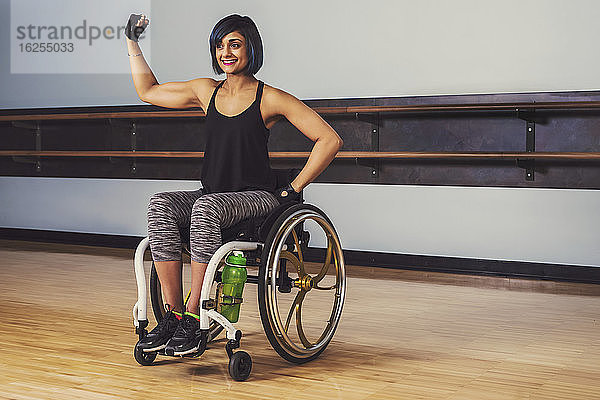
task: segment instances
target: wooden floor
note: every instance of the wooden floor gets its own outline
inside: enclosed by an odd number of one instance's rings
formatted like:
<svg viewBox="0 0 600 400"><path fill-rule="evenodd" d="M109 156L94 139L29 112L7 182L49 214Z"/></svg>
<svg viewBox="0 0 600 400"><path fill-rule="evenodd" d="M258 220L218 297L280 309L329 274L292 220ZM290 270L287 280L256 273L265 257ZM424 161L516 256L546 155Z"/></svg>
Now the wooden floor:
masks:
<svg viewBox="0 0 600 400"><path fill-rule="evenodd" d="M133 360L132 350L136 341L130 311L137 298L132 262L132 251L10 241L0 242L0 399L385 399L600 399L600 286L415 273L358 267L351 268L343 319L333 340L321 358L300 367L284 361L269 347L257 314L256 285L247 285L239 328L245 332L241 347L252 355L255 366L248 382L235 382L229 377L223 339L215 342L200 359L187 360L159 357L153 366L142 367Z"/></svg>

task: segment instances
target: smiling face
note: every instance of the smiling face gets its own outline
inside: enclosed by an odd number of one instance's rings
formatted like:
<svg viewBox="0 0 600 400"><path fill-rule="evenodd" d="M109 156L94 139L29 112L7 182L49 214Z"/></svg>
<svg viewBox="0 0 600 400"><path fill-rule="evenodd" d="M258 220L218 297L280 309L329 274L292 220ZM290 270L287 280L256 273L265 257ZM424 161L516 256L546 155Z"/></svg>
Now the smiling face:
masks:
<svg viewBox="0 0 600 400"><path fill-rule="evenodd" d="M220 68L227 74L241 74L245 73L249 60L246 43L246 40L242 34L236 31L234 31L225 36L220 43L216 43L215 55Z"/></svg>

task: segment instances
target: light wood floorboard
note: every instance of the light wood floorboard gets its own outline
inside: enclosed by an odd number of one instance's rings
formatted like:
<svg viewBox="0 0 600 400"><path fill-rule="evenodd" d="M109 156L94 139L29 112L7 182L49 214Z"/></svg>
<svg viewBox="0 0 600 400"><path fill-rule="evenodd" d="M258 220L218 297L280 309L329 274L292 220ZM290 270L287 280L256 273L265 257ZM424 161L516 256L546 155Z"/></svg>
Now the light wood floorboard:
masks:
<svg viewBox="0 0 600 400"><path fill-rule="evenodd" d="M239 327L244 333L241 348L253 355L254 369L248 382L234 382L228 375L224 339L216 340L199 360L159 357L153 366L143 367L136 363L131 352L136 341L130 311L137 298L132 261L133 251L0 240L0 398L7 399L283 399L586 399L600 399L600 299L598 285L515 280L462 276L358 267L351 268L343 319L329 347L318 360L299 366L286 362L273 351L265 337L259 317L255 285L246 285Z"/></svg>

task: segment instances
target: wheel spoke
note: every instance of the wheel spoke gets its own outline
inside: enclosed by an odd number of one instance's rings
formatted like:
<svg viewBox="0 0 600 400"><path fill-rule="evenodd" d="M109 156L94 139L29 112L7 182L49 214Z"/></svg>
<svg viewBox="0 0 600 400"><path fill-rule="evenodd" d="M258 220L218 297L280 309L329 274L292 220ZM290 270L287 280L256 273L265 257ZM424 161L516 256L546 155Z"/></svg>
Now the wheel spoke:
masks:
<svg viewBox="0 0 600 400"><path fill-rule="evenodd" d="M306 275L303 263L292 253L288 251L283 251L280 253L280 257L289 261L294 265L297 271L299 277Z"/></svg>
<svg viewBox="0 0 600 400"><path fill-rule="evenodd" d="M334 285L326 287L315 286L314 289L319 290L325 291L332 290L336 289L337 288L337 284L334 284Z"/></svg>
<svg viewBox="0 0 600 400"><path fill-rule="evenodd" d="M313 343L312 343L307 339L302 326L302 301L301 299L296 306L296 322L297 332L300 339L303 345L307 348L313 347ZM304 299L304 296L302 296L302 299ZM308 293L306 292L300 292L303 293Z"/></svg>
<svg viewBox="0 0 600 400"><path fill-rule="evenodd" d="M330 330L331 323L331 319L329 319L326 326L323 330L321 335L317 341L317 343L321 341L327 335L329 328Z"/></svg>
<svg viewBox="0 0 600 400"><path fill-rule="evenodd" d="M329 268L331 264L332 253L332 242L328 236L328 245L326 253L326 258L324 263L320 271L313 279L315 283L315 285L319 283L324 277L329 269Z"/></svg>
<svg viewBox="0 0 600 400"><path fill-rule="evenodd" d="M299 242L295 229L291 231L293 232L292 233L293 237L297 253L298 253L298 257L302 265L304 264L302 251L300 246Z"/></svg>
<svg viewBox="0 0 600 400"><path fill-rule="evenodd" d="M288 331L292 316L294 312L298 309L298 305L302 302L306 294L306 292L302 291L300 291L296 296L290 309L287 316L285 327L285 332L287 333Z"/></svg>
<svg viewBox="0 0 600 400"><path fill-rule="evenodd" d="M299 277L306 275L303 258L303 254L300 246L298 237L296 232L295 229L291 231L294 240L295 246L296 251L298 255L297 262L296 266ZM293 252L291 255L293 256ZM295 255L294 258L296 258ZM291 262L294 263L294 261Z"/></svg>
<svg viewBox="0 0 600 400"><path fill-rule="evenodd" d="M323 279L324 275L320 277L318 276L314 278L315 284L314 289L321 290L332 290L337 288L338 287L337 276L336 279L336 283L333 285L326 287L321 287L317 284ZM336 272L338 269L338 261L335 252L332 252L334 264L335 264ZM328 255L329 261L330 262L326 264L327 268L326 272L327 271L330 265L331 260L330 259L330 254L329 254ZM328 250L328 254L331 247L329 245Z"/></svg>

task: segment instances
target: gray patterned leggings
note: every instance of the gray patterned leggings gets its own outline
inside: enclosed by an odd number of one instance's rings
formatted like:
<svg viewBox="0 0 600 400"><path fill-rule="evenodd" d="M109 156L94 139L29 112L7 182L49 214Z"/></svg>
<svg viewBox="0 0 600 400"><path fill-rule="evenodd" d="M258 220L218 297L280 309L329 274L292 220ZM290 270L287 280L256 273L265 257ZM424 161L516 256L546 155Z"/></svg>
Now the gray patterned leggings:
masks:
<svg viewBox="0 0 600 400"><path fill-rule="evenodd" d="M221 244L221 230L231 226L247 218L264 216L280 204L274 195L266 191L259 190L253 191L218 193L204 194L202 189L195 191L164 192L153 195L148 206L148 232L150 245L154 261L176 261L181 260L182 242L179 229L190 229L190 247L192 260L201 263L208 263L211 257Z"/></svg>

